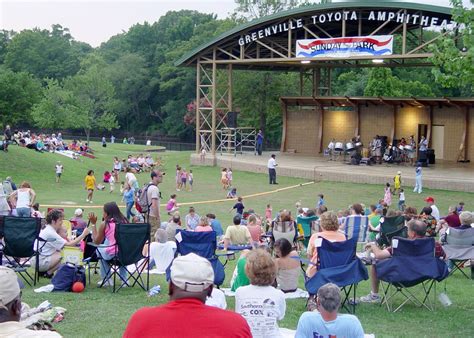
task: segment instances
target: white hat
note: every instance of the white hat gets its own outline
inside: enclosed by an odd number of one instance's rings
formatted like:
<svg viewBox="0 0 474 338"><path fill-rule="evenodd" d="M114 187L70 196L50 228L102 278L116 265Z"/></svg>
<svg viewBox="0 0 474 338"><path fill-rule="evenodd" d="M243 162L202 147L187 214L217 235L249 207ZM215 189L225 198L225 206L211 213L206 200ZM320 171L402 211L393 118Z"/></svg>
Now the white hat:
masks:
<svg viewBox="0 0 474 338"><path fill-rule="evenodd" d="M183 290L190 292L201 292L206 289L214 283L214 272L211 263L206 259L193 253L191 253L186 255L177 257L173 262L171 268L171 282L178 287Z"/></svg>
<svg viewBox="0 0 474 338"><path fill-rule="evenodd" d="M0 308L3 308L17 297L18 297L20 293L20 289L17 276L15 272L11 269L4 266L0 266Z"/></svg>
<svg viewBox="0 0 474 338"><path fill-rule="evenodd" d="M80 208L79 208L75 210L74 215L77 216L81 216L83 214L83 210Z"/></svg>

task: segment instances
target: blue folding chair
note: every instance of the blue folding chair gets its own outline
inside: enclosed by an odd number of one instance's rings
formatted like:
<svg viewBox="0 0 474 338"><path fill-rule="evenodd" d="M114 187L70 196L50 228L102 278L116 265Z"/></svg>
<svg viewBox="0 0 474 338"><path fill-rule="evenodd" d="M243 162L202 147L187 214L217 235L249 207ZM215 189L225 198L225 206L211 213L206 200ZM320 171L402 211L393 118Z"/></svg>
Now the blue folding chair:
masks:
<svg viewBox="0 0 474 338"><path fill-rule="evenodd" d="M392 306L391 301L395 295L399 293L406 298L393 312L399 311L409 300L420 307L425 306L429 311L433 310L433 305L428 303L430 293L436 281L440 282L449 275L447 264L443 261L435 257L435 238L427 238L407 239L399 237L392 238L392 258L386 259L378 262L375 266L377 276L380 281L385 282L382 286L383 296L381 304L385 304L388 311L392 311ZM409 288L413 287L421 284L425 295L420 300Z"/></svg>
<svg viewBox="0 0 474 338"><path fill-rule="evenodd" d="M357 236L353 238L342 242L331 242L323 238L317 239L316 248L318 251L318 260L317 264L318 270L316 274L305 282L305 287L310 295L315 295L320 287L328 283L333 283L340 287L344 293L343 301L341 306L351 313L355 313L355 303L352 304L352 310L349 306L348 301L352 290L354 299L355 299L357 285L360 281L368 279L368 273L366 268L362 262L356 257Z"/></svg>
<svg viewBox="0 0 474 338"><path fill-rule="evenodd" d="M215 252L217 247L216 233L214 231L204 232L195 232L177 229L176 239L177 247L176 255L185 255L190 253L194 253L209 260L214 270L214 284L219 287L224 282L225 276L224 266L223 266ZM167 270L167 280L169 280L171 263Z"/></svg>
<svg viewBox="0 0 474 338"><path fill-rule="evenodd" d="M356 238L358 242L366 242L368 230L369 220L367 216L355 215L351 215L353 216L346 217L344 224L344 232L347 239Z"/></svg>

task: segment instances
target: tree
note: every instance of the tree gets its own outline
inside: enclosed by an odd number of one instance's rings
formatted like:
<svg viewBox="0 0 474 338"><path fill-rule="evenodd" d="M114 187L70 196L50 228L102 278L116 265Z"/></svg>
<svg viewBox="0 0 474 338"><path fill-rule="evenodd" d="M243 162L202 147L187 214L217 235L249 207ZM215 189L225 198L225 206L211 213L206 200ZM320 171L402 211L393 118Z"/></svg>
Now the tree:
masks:
<svg viewBox="0 0 474 338"><path fill-rule="evenodd" d="M89 50L86 44L82 43L78 44L73 40L68 30L59 25L52 25L52 31L36 29L30 30L25 30L13 36L7 46L7 52L5 56L5 65L14 71L24 71L32 74L40 79L51 78L58 79L62 79L75 74L80 68L80 60Z"/></svg>
<svg viewBox="0 0 474 338"><path fill-rule="evenodd" d="M280 0L233 0L238 5L232 16L237 21L248 21L273 14L281 11L297 7L301 5L307 5L309 1L295 0L282 1Z"/></svg>
<svg viewBox="0 0 474 338"><path fill-rule="evenodd" d="M461 0L451 0L453 7L453 20L460 25L456 27L462 37L462 46L457 46L453 36L448 36L440 40L440 42L432 47L432 51L434 55L431 60L435 66L432 71L435 77L436 81L446 88L461 88L461 95L471 96L474 92L474 7L469 9L464 7ZM474 5L474 0L470 2Z"/></svg>
<svg viewBox="0 0 474 338"><path fill-rule="evenodd" d="M430 97L434 96L432 91L429 85L416 81L403 81L392 74L392 69L380 67L371 69L368 76L367 85L364 91L364 95L377 97L381 96L392 97L410 97L414 96L423 97Z"/></svg>
<svg viewBox="0 0 474 338"><path fill-rule="evenodd" d="M69 106L69 114L74 115L74 129L84 129L88 141L89 139L91 130L105 130L109 131L113 129L119 128L115 112L118 104L115 98L115 92L113 84L107 79L107 75L103 65L104 61L96 55L92 54L83 61L81 71L73 77L67 79L64 84L64 89L72 93L71 102Z"/></svg>
<svg viewBox="0 0 474 338"><path fill-rule="evenodd" d="M6 124L8 123L14 125L21 122L24 123L29 121L29 115L31 107L39 101L41 97L41 84L29 74L24 72L16 73L0 65L0 124Z"/></svg>

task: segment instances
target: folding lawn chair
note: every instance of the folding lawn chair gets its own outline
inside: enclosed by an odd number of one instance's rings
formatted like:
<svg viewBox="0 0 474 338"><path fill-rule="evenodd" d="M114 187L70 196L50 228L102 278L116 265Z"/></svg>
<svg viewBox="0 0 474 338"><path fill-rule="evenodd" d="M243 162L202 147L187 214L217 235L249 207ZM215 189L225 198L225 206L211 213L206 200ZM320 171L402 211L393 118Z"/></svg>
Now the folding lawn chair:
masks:
<svg viewBox="0 0 474 338"><path fill-rule="evenodd" d="M219 287L224 282L225 276L224 266L220 261L215 253L217 246L216 234L214 231L204 232L192 232L178 229L175 237L177 245L177 255L186 255L192 252L209 260L214 270L214 284ZM167 281L170 277L170 266L167 270Z"/></svg>
<svg viewBox="0 0 474 338"><path fill-rule="evenodd" d="M377 240L377 244L381 247L386 247L391 246L391 242L392 238L396 236L404 238L408 237L407 236L407 228L405 225L405 218L402 216L396 216L392 217L384 217L380 219L380 231L379 236Z"/></svg>
<svg viewBox="0 0 474 338"><path fill-rule="evenodd" d="M126 285L132 287L138 284L144 291L148 291L149 287L149 260L150 254L148 245L146 255L143 255L143 250L145 245L150 243L150 224L146 223L125 223L121 224L116 224L115 233L116 244L112 245L96 244L89 242L88 245L97 248L102 248L115 247L117 253L111 260L107 260L108 265L107 278L104 278L100 287L113 277L113 285L112 292L117 292ZM129 276L125 278L120 275L119 270L121 267L125 269ZM146 268L146 286L142 276L142 274ZM96 250L99 259L103 259L99 250ZM117 275L119 277L120 287L116 286ZM129 265L133 265L134 270L129 269ZM129 282L130 280L134 281L130 286Z"/></svg>
<svg viewBox="0 0 474 338"><path fill-rule="evenodd" d="M367 216L356 215L352 215L345 218L344 225L344 233L347 239L357 238L357 242L366 242L369 225L369 220Z"/></svg>
<svg viewBox="0 0 474 338"><path fill-rule="evenodd" d="M296 236L296 231L295 222L291 221L287 221L283 222L275 222L274 226L273 227L273 243L277 240L283 238L287 239L289 242L295 244Z"/></svg>
<svg viewBox="0 0 474 338"><path fill-rule="evenodd" d="M315 229L315 224L319 217L315 216L306 217L304 216L298 216L297 219L297 226L301 233L300 235L302 235L304 239L303 238L303 243L305 247L307 247L311 236L314 232L319 232L317 231L319 230Z"/></svg>
<svg viewBox="0 0 474 338"><path fill-rule="evenodd" d="M99 269L98 264L99 259L97 254L97 250L96 247L88 244L93 242L91 233L83 239L84 245L84 250L82 263L84 264L87 269L88 273L88 278L89 286L91 283L91 270L93 270L95 275L96 273L97 275L97 270Z"/></svg>
<svg viewBox="0 0 474 338"><path fill-rule="evenodd" d="M327 283L333 283L339 286L344 293L344 297L341 307L345 308L350 313L355 313L355 303L353 303L351 309L348 301L352 291L355 300L357 284L361 281L368 279L368 273L366 268L362 262L356 257L357 236L353 238L342 242L331 242L323 238L318 238L315 244L318 251L317 273L312 277L305 281L305 285L306 289L310 295L315 295L320 287Z"/></svg>
<svg viewBox="0 0 474 338"><path fill-rule="evenodd" d="M453 266L450 272L450 276L459 270L466 278L470 279L463 269L464 264L469 261L474 260L474 228L470 228L464 229L450 228L446 231L445 244L443 245L443 249L446 255L446 258L450 260L453 264Z"/></svg>
<svg viewBox="0 0 474 338"><path fill-rule="evenodd" d="M3 233L4 243L3 254L8 264L16 272L30 285L36 285L36 282L39 278L39 251L46 242L40 239L39 235L41 228L41 220L38 218L5 216L3 219ZM35 258L34 277L28 272L33 256Z"/></svg>
<svg viewBox="0 0 474 338"><path fill-rule="evenodd" d="M406 298L393 312L399 311L409 300L418 306L424 307L431 311L433 310L433 305L429 301L429 296L436 281L440 282L448 276L448 271L447 264L442 260L435 257L435 238L426 238L408 239L397 237L392 239L392 257L378 262L374 265L377 277L380 281L385 282L382 286L383 296L381 304L385 304L388 311L392 311L393 305L391 302L394 296L399 293ZM414 292L410 288L421 284L424 294L422 299L416 296Z"/></svg>

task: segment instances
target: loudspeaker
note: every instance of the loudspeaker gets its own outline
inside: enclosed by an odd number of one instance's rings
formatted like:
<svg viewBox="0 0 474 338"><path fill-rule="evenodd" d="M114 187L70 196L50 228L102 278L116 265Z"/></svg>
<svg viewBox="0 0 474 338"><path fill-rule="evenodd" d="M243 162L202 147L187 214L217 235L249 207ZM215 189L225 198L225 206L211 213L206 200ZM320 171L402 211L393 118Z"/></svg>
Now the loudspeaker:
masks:
<svg viewBox="0 0 474 338"><path fill-rule="evenodd" d="M227 115L227 127L230 128L237 128L237 112L229 111Z"/></svg>

